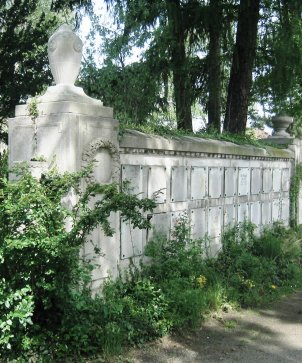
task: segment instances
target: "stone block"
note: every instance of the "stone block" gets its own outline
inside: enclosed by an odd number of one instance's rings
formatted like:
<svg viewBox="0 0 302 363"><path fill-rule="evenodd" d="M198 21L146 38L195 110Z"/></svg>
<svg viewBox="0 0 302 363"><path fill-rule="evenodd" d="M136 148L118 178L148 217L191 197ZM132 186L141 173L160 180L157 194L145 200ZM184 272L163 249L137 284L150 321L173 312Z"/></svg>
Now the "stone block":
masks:
<svg viewBox="0 0 302 363"><path fill-rule="evenodd" d="M269 201L264 201L266 202L262 202L262 225L266 225L271 224L272 220L272 203Z"/></svg>
<svg viewBox="0 0 302 363"><path fill-rule="evenodd" d="M263 171L263 193L270 193L272 190L273 182L272 175L272 169L270 168L264 168Z"/></svg>
<svg viewBox="0 0 302 363"><path fill-rule="evenodd" d="M139 165L123 165L121 169L122 169L122 181L125 182L129 182L129 193L135 195L139 198L146 197L146 186L144 186L143 170L143 166Z"/></svg>
<svg viewBox="0 0 302 363"><path fill-rule="evenodd" d="M275 222L279 221L281 218L281 204L279 199L274 199L272 203L272 221Z"/></svg>
<svg viewBox="0 0 302 363"><path fill-rule="evenodd" d="M289 168L285 168L283 169L282 170L282 191L289 191L290 183L290 172Z"/></svg>
<svg viewBox="0 0 302 363"><path fill-rule="evenodd" d="M281 220L287 225L289 224L290 208L289 198L283 198L281 201Z"/></svg>
<svg viewBox="0 0 302 363"><path fill-rule="evenodd" d="M230 197L235 196L237 192L236 188L237 184L237 168L236 168L229 167L224 169L224 184L225 182L224 190L224 196L226 197Z"/></svg>
<svg viewBox="0 0 302 363"><path fill-rule="evenodd" d="M208 188L208 172L207 167L192 167L191 170L191 199L194 200L203 199L207 196Z"/></svg>
<svg viewBox="0 0 302 363"><path fill-rule="evenodd" d="M235 225L236 221L236 206L232 204L230 204L224 206L224 226L229 227Z"/></svg>
<svg viewBox="0 0 302 363"><path fill-rule="evenodd" d="M168 238L170 237L171 217L171 213L166 212L168 213L157 213L153 214L151 220L150 220L152 227L148 232L148 241L152 240L153 236L156 234L164 235Z"/></svg>
<svg viewBox="0 0 302 363"><path fill-rule="evenodd" d="M198 239L202 238L206 235L207 231L206 210L205 208L199 208L195 209L192 209L190 214L191 218L192 238L194 239Z"/></svg>
<svg viewBox="0 0 302 363"><path fill-rule="evenodd" d="M219 207L210 207L208 210L208 235L211 237L219 237L221 236L222 228L222 207L218 206Z"/></svg>
<svg viewBox="0 0 302 363"><path fill-rule="evenodd" d="M279 168L274 168L273 171L273 192L280 192L281 190L281 169Z"/></svg>
<svg viewBox="0 0 302 363"><path fill-rule="evenodd" d="M223 172L223 168L221 167L210 167L209 170L209 198L219 198L222 196L222 192Z"/></svg>
<svg viewBox="0 0 302 363"><path fill-rule="evenodd" d="M187 184L188 176L188 168L184 166L175 166L171 168L171 201L173 202L177 202L186 201L188 196L187 193L187 188L188 182Z"/></svg>
<svg viewBox="0 0 302 363"><path fill-rule="evenodd" d="M148 198L152 198L156 197L156 202L159 204L164 203L166 202L167 194L167 172L166 167L162 166L150 166L149 168L148 181Z"/></svg>
<svg viewBox="0 0 302 363"><path fill-rule="evenodd" d="M129 258L142 255L146 237L146 231L135 228L128 222L121 221L121 229L120 233L121 245L121 259Z"/></svg>
<svg viewBox="0 0 302 363"><path fill-rule="evenodd" d="M261 192L262 185L261 180L261 169L259 168L252 168L251 171L251 194L256 195L254 194L259 195Z"/></svg>
<svg viewBox="0 0 302 363"><path fill-rule="evenodd" d="M238 223L243 222L248 219L249 219L249 212L248 203L239 203L237 207L237 219Z"/></svg>
<svg viewBox="0 0 302 363"><path fill-rule="evenodd" d="M258 227L261 223L261 204L258 200L257 202L254 202L250 203L250 221Z"/></svg>
<svg viewBox="0 0 302 363"><path fill-rule="evenodd" d="M239 196L248 195L250 192L250 168L245 168L245 167L243 168L239 168L238 183L238 194Z"/></svg>

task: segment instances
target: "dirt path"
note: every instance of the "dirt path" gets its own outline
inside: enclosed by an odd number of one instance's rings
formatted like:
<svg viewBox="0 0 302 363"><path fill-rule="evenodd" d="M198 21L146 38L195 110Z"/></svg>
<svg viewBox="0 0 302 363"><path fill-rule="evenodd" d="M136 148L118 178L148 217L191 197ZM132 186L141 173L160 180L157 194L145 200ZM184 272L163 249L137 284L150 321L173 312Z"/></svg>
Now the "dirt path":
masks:
<svg viewBox="0 0 302 363"><path fill-rule="evenodd" d="M302 291L271 305L271 307L255 311L247 310L235 311L221 314L218 318L211 318L199 329L194 332L181 336L163 338L160 342L150 344L143 349L131 351L128 356L130 361L134 363L215 363L219 362L230 363L236 362L251 363L259 362L285 363L302 363Z"/></svg>

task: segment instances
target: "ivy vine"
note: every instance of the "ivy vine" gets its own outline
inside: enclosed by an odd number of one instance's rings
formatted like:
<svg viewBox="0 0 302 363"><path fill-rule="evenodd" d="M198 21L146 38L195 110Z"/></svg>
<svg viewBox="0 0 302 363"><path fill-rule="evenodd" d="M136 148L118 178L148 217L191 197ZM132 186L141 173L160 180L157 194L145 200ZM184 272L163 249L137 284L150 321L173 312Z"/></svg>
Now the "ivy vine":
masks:
<svg viewBox="0 0 302 363"><path fill-rule="evenodd" d="M299 205L298 201L300 189L300 187L302 179L302 165L297 165L295 169L295 173L292 178L291 180L290 191L290 196L291 214L290 223L292 227L296 227L298 223L297 216L298 218L298 209Z"/></svg>

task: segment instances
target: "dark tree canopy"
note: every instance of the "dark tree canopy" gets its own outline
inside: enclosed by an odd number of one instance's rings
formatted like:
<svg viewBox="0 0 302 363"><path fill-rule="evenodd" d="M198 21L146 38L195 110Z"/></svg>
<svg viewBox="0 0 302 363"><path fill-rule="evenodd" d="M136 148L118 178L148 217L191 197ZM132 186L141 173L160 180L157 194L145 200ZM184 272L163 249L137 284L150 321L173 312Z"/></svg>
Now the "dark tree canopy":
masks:
<svg viewBox="0 0 302 363"><path fill-rule="evenodd" d="M34 95L42 90L43 85L51 83L50 73L47 67L47 55L46 48L49 35L52 30L58 25L58 21L55 15L46 14L38 11L39 2L36 0L16 0L14 1L2 1L0 5L0 22L1 26L0 39L0 117L2 120L12 115L16 104L25 99L30 95Z"/></svg>

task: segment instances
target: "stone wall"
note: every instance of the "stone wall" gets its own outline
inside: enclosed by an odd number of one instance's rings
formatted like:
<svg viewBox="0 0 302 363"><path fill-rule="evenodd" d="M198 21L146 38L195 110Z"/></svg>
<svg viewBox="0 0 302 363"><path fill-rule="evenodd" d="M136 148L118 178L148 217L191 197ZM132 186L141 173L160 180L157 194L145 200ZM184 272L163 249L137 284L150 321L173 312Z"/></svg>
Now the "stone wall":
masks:
<svg viewBox="0 0 302 363"><path fill-rule="evenodd" d="M221 246L220 239L224 229L229 225L248 219L256 225L258 230L274 221L281 220L287 225L289 221L289 188L294 156L290 150L269 148L265 149L249 146L241 146L226 142L185 137L172 140L143 134L135 131L129 131L124 134L120 142L121 180L130 180L134 193L151 198L158 190L162 191L157 197L157 206L150 217L155 230L168 236L179 214L186 212L191 222L193 237L200 238L208 234L211 240L210 247L210 254L215 255ZM144 247L154 232L134 229L121 222L121 260L141 255Z"/></svg>
<svg viewBox="0 0 302 363"><path fill-rule="evenodd" d="M110 275L114 277L119 274L119 269L126 267L131 259L135 261L142 255L145 246L156 230L168 236L178 217L184 213L188 213L194 238L201 238L207 234L210 238L210 254L215 255L221 246L221 235L227 226L247 219L253 222L259 231L266 225L278 220L289 223L289 185L295 163L302 162L301 143L297 142L287 149L261 148L241 146L226 142L200 139L189 137L169 139L147 135L133 131L124 132L119 140L119 122L113 119L113 109L103 106L102 102L88 97L81 88L74 85L80 67L82 42L67 25L62 25L48 41L48 51L50 66L56 85L50 86L44 94L26 105L16 106L15 117L8 121L9 144L9 167L24 160L32 164L34 176L38 177L44 171L55 165L60 172L76 172L95 159L92 180L103 183L130 181L133 193L149 198L157 196L157 206L149 217L154 227L150 230L138 230L121 221L118 214L111 214L110 223L117 233L112 237L106 237L100 229L94 230L82 251L84 257L90 259L98 266L93 272L93 289L98 289L102 280ZM63 201L71 206L75 203L77 196L70 194ZM95 256L94 247L101 248L103 256ZM302 222L302 208L300 208L299 222ZM299 202L302 207L302 195Z"/></svg>

